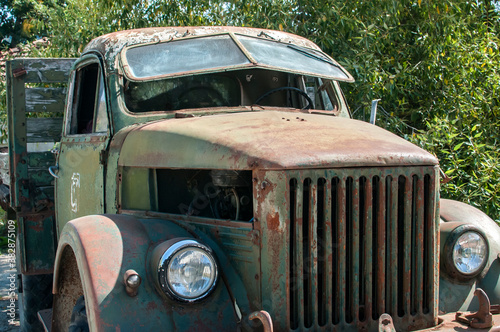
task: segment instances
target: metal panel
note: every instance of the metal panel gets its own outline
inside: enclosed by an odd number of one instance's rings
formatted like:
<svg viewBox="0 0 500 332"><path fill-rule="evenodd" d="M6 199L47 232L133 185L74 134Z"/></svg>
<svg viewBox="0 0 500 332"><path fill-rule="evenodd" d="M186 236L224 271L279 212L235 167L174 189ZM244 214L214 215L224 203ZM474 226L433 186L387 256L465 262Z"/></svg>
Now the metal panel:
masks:
<svg viewBox="0 0 500 332"><path fill-rule="evenodd" d="M420 329L433 326L437 321L437 310L433 298L437 286L436 257L437 253L436 182L437 172L435 167L369 168L339 170L266 172L266 178L274 189L283 188L279 181L286 181L289 185L286 195L287 201L290 230L287 236L290 264L288 272L287 325L279 328L293 330L336 330L355 329L372 330L377 329L380 315L387 312L392 315L397 330ZM277 256L264 245L262 256ZM269 296L263 292L263 302ZM281 174L273 178L272 173ZM269 231L264 225L263 232Z"/></svg>

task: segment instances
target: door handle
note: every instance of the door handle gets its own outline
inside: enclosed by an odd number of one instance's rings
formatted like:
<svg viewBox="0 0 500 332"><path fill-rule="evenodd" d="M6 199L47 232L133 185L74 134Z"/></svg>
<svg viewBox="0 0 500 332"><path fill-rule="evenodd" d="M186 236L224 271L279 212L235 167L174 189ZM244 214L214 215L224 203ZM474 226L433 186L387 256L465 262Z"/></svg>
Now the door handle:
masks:
<svg viewBox="0 0 500 332"><path fill-rule="evenodd" d="M60 177L55 173L59 170L59 166L57 165L53 166L51 166L48 168L49 172L54 178L58 179Z"/></svg>

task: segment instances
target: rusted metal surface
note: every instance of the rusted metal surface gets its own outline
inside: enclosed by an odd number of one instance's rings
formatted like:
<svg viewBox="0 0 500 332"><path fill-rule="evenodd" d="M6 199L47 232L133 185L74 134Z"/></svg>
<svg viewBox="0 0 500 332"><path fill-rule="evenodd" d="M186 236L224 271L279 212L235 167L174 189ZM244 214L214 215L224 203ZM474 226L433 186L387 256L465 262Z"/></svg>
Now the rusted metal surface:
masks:
<svg viewBox="0 0 500 332"><path fill-rule="evenodd" d="M396 329L411 330L437 325L438 305L435 295L438 287L437 248L436 238L438 229L436 188L438 179L437 166L428 167L374 168L256 172L257 183L267 183L267 186L259 186L254 199L258 202L256 214L262 235L262 271L263 309L271 314L276 329L285 330L348 328L372 330L377 328L380 315L387 311L393 317ZM381 260L372 258L380 253L380 247L386 248ZM408 200L412 202L406 210L402 207Z"/></svg>
<svg viewBox="0 0 500 332"><path fill-rule="evenodd" d="M475 290L474 295L478 298L479 304L479 310L474 313L466 314L461 312L457 312L455 318L459 322L469 325L474 328L484 329L489 328L493 326L493 322L492 315L489 298L486 294L482 289L479 288Z"/></svg>
<svg viewBox="0 0 500 332"><path fill-rule="evenodd" d="M391 316L387 314L382 314L379 319L379 332L396 332L396 330L394 326L393 321Z"/></svg>
<svg viewBox="0 0 500 332"><path fill-rule="evenodd" d="M260 245L259 231L253 230L254 224L247 222L238 222L195 217L191 217L161 213L138 211L122 211L122 213L134 215L139 218L145 216L172 221L189 231L191 235L210 246L215 252L222 268L220 272L223 280L227 287L232 299L237 302L235 311L243 315L247 315L253 311L261 309L261 292ZM244 326L249 325L245 319L241 321Z"/></svg>
<svg viewBox="0 0 500 332"><path fill-rule="evenodd" d="M213 26L211 27L177 27L151 28L123 31L112 33L96 38L89 43L83 51L86 52L94 50L104 55L108 62L109 66L114 66L114 59L124 47L138 44L156 42L163 42L197 36L203 36L227 32L238 33L256 37L269 38L274 40L319 50L317 46L309 40L299 36L284 32L256 28L222 27Z"/></svg>
<svg viewBox="0 0 500 332"><path fill-rule="evenodd" d="M18 224L18 238L22 239L24 246L18 246L19 254L21 259L19 268L19 272L26 274L43 274L52 273L54 265L54 260L56 249L54 241L55 231L55 225L53 212L45 210L35 214L23 214L19 213L17 216Z"/></svg>
<svg viewBox="0 0 500 332"><path fill-rule="evenodd" d="M261 322L263 327L263 331L266 332L273 332L272 318L271 317L268 312L262 310L260 311L254 312L247 317L251 320L256 321L258 321L257 320Z"/></svg>
<svg viewBox="0 0 500 332"><path fill-rule="evenodd" d="M105 212L105 204L104 200L105 190L104 173L106 168L100 162L100 153L106 146L106 141L100 138L93 140L88 139L83 142L70 142L67 137L61 142L60 149L60 156L58 162L59 169L57 174L59 177L56 181L56 198L58 206L56 211L57 223L57 232L60 233L66 223L73 219L87 215L96 214L101 214Z"/></svg>
<svg viewBox="0 0 500 332"><path fill-rule="evenodd" d="M476 328L466 325L455 320L455 313L451 313L444 315L440 316L439 324L433 328L418 330L420 332L442 331L445 332L459 331L470 332L486 332L484 331L493 332L498 332L500 329L500 315L496 314L492 316L493 327L489 329Z"/></svg>
<svg viewBox="0 0 500 332"><path fill-rule="evenodd" d="M25 68L21 67L22 68L16 68L16 69L12 71L12 75L15 79L16 78L26 75L27 71L26 72Z"/></svg>
<svg viewBox="0 0 500 332"><path fill-rule="evenodd" d="M128 133L121 150L119 161L120 166L171 168L179 168L187 165L191 168L238 169L250 169L263 168L267 169L300 168L331 168L354 167L359 165L374 166L436 165L437 161L434 156L398 137L377 127L362 122L346 119L303 114L299 118L294 114L278 112L253 112L207 117L158 121L149 124Z"/></svg>
<svg viewBox="0 0 500 332"><path fill-rule="evenodd" d="M110 127L106 133L95 135L62 135L58 186L58 232L62 231L56 258L54 323L55 331L66 331L73 306L77 297L84 293L91 330L186 330L248 330L254 327L252 319L261 320L265 331L280 330L412 330L426 328L437 330L468 328L446 316L438 327L438 302L446 291L465 290L465 299L452 297L456 305L469 306L472 285L457 285L444 279L443 294L439 293L438 162L434 156L382 129L350 119L330 116L339 112L251 106L189 109L170 112L132 113L125 109L122 86L124 79L119 57L125 46L226 33L238 33L318 49L311 41L287 33L258 29L223 27L174 27L137 30L109 34L93 40L84 51L101 53L103 59ZM8 64L8 83L17 93L8 92L9 113L18 116L9 120L9 132L16 132L10 140L14 206L20 209L22 238L30 240L32 234L54 239L53 198L44 194L51 189L53 178L39 171L54 159L44 154L40 160L26 151L26 140L39 140L39 134L30 134L34 126L25 117L25 111L54 111L62 105L62 90L36 89L26 92L24 82L55 82L68 74L70 60L58 61L53 59L42 62L21 61ZM152 211L156 183L140 186L154 169L252 170L254 218L237 221L176 215ZM152 247L176 237L197 238L214 250L220 267L221 279L214 292L201 303L190 306L176 302L158 291L153 281L156 271L150 266ZM483 214L443 199L442 221L462 221L481 224L493 245L487 268L477 281L495 303L500 297L498 286L500 233ZM25 267L23 271L45 271L39 265L28 269L30 259L39 258L32 245L28 251L21 246ZM83 56L73 69L99 64L100 60L87 54ZM137 204L132 207L122 207L124 196ZM66 124L70 125L71 112L76 102L70 101ZM137 183L125 177L146 173ZM499 315L492 315L493 331L499 324ZM62 125L57 120L42 120L52 127ZM130 215L91 215L112 212ZM138 192L127 196L135 187ZM346 106L341 113L347 116Z"/></svg>
<svg viewBox="0 0 500 332"><path fill-rule="evenodd" d="M71 59L17 59L7 62L7 105L9 136L10 173L11 207L18 212L19 245L17 249L20 254L21 272L31 274L52 272L55 252L54 233L54 193L52 180L46 171L48 164L55 164L54 158L49 152L45 153L28 151L28 142L55 142L60 135L62 122L56 118L32 119L27 119L27 112L33 111L41 103L45 103L35 96L42 90L25 85L29 83L66 83L71 65L75 61ZM60 93L58 107L53 107L44 111L63 112ZM47 88L42 91L46 95L50 95L53 88Z"/></svg>
<svg viewBox="0 0 500 332"><path fill-rule="evenodd" d="M102 331L110 329L121 331L136 330L152 331L159 328L176 330L182 326L182 330L191 331L203 330L208 326L216 330L236 330L236 319L233 304L223 283L219 283L211 296L204 300L203 310L197 305L187 306L169 299L159 293L150 278L143 278L138 290L137 296L130 297L124 289L123 277L130 268L142 277L151 274L148 257L151 248L160 242L179 237L190 237L190 233L168 221L151 219L142 221L130 216L120 215L110 215L108 216L89 216L76 219L67 224L61 235L56 263L56 267L63 262L63 248L70 248L75 254L86 304L89 324L92 331ZM55 271L54 280L54 292L58 301L68 301L60 289L65 286L58 281L66 270L62 267ZM217 246L213 243L209 243L213 249Z"/></svg>

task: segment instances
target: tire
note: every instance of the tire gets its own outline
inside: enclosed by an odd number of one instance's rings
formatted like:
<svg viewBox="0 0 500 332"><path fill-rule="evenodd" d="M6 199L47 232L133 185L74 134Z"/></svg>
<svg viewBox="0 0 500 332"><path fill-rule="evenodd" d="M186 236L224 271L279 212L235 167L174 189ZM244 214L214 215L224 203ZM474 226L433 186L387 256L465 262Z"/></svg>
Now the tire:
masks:
<svg viewBox="0 0 500 332"><path fill-rule="evenodd" d="M70 325L67 332L89 332L89 328L86 310L85 300L83 295L78 298L72 312Z"/></svg>
<svg viewBox="0 0 500 332"><path fill-rule="evenodd" d="M52 288L53 274L45 274L43 275L22 275L22 292L19 293L19 311L21 331L25 332L44 331L42 324L39 320L37 315L38 311L52 307Z"/></svg>

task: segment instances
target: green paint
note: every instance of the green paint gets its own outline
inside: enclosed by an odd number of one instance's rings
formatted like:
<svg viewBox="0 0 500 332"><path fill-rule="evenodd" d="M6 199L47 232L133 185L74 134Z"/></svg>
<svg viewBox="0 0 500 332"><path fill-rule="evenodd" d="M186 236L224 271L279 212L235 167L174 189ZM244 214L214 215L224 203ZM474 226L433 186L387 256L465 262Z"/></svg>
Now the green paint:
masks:
<svg viewBox="0 0 500 332"><path fill-rule="evenodd" d="M126 100L128 83L120 59L121 50L130 43L150 43L183 35L168 29L156 36L152 31L132 32L93 40L80 59L26 59L7 62L10 163L13 177L11 188L12 205L18 212L22 273L46 273L52 271L56 252L54 238L75 248L82 244L89 247L76 249L83 275L89 273L84 289L98 307L99 316L90 325L148 330L162 329L195 330L210 328L218 330L252 329L247 315L259 309L270 312L276 330L301 330L335 326L341 330L377 329L379 315L390 312L397 329L418 329L436 326L439 308L449 308L447 294L465 288L443 279L438 290L439 175L436 157L376 126L349 119L345 101L339 93L337 114L286 108L253 106L253 101L263 92L251 89L252 75L243 75L239 80L246 89L240 106L203 108L168 112L129 113ZM156 270L151 265L151 251L162 242L179 237L195 238L212 248L220 266L221 279L212 295L198 304L177 303L155 288ZM190 170L180 174L203 172L207 178L210 170L245 170L249 178L254 218L240 221L159 212L161 186L184 183L186 188L169 188L170 199L176 191L188 196L185 206L204 201L211 209L221 207L190 178L182 182L160 181L158 174L170 174L166 170ZM490 257L489 269L480 283L494 301L500 299L498 279L499 261ZM143 277L138 296L132 298L124 292L122 275L129 269L134 269ZM26 142L60 141L58 159L48 152L28 152ZM65 83L69 80L65 120L55 117L64 104L65 92L61 87L28 87L26 83ZM257 73L274 84L287 76L290 84L295 77L263 70ZM309 41L276 31L285 41L315 48ZM499 252L498 228L486 233L492 238L492 257ZM54 117L33 119L27 112L48 112ZM227 190L231 208L237 209L239 197ZM55 181L45 169L56 164L59 178ZM325 91L339 91L339 85L325 85ZM257 38L260 30L240 30ZM92 281L99 285L93 296L89 293ZM457 304L462 308L469 306L470 297ZM242 321L238 322L234 301L242 314ZM186 36L206 31L193 29ZM85 271L87 261L95 264ZM217 190L229 189L221 184Z"/></svg>

